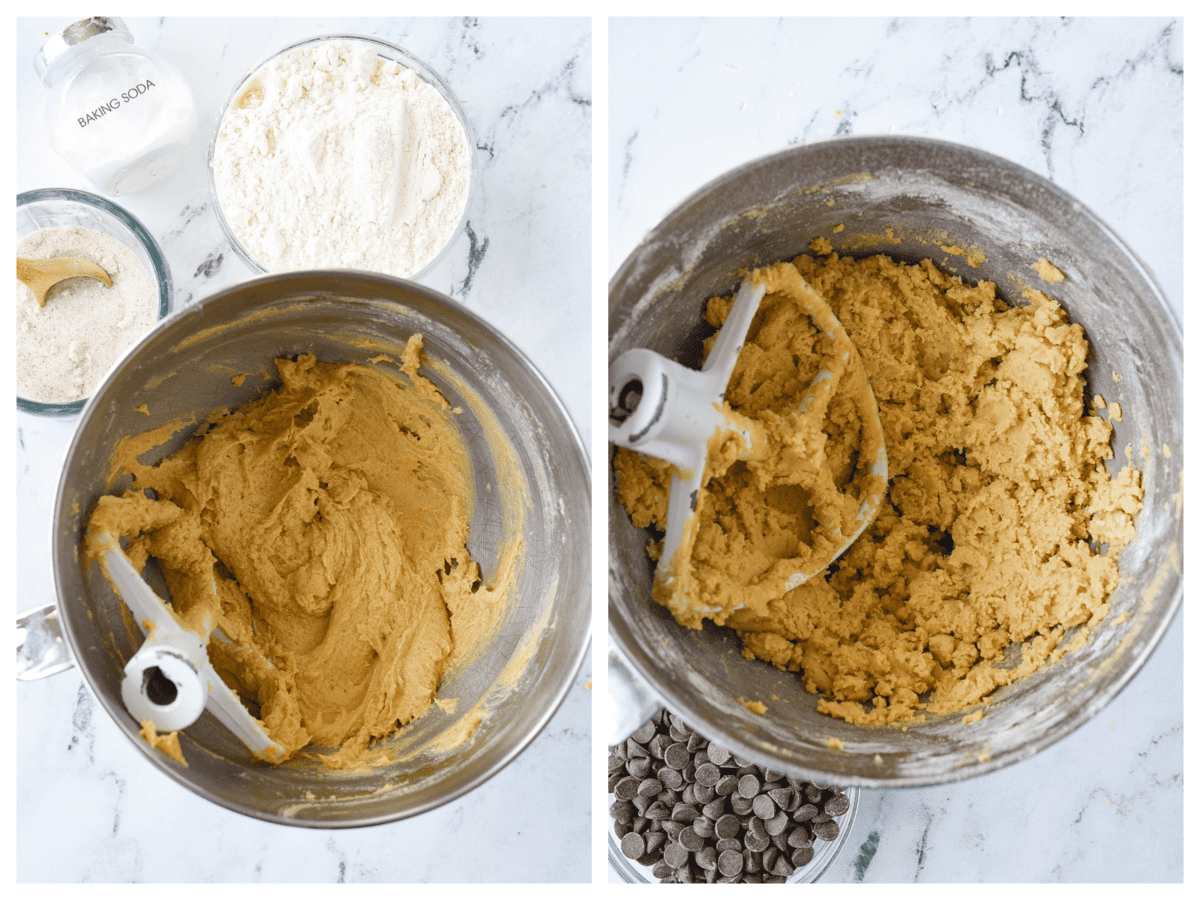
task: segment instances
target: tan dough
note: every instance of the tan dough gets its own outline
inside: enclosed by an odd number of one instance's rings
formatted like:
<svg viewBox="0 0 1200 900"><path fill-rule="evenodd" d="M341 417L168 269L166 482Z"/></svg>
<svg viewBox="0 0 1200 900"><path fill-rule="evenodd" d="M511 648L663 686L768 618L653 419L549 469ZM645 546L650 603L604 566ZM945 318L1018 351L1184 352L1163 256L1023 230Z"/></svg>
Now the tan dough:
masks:
<svg viewBox="0 0 1200 900"><path fill-rule="evenodd" d="M186 767L187 763L182 753L177 731L173 731L162 734L159 733L152 722L146 720L141 723L140 736L149 744L162 752L180 764Z"/></svg>
<svg viewBox="0 0 1200 900"><path fill-rule="evenodd" d="M164 438L160 432L121 443L116 464L134 474L133 491L100 499L89 526L128 537L128 556L140 567L148 556L159 560L175 612L194 627L202 628L207 615L232 641L209 640L209 657L224 680L243 697L259 705L265 729L292 756L308 745L335 751L321 757L334 768L371 762L368 745L429 710L458 640L476 642L490 612L472 610L481 575L465 549L474 494L469 454L444 399L418 371L420 335L410 340L402 363L408 378L390 376L378 367L321 363L309 355L276 363L283 384L278 390L223 417L156 467L141 465L136 455ZM215 573L219 603L203 585Z"/></svg>
<svg viewBox="0 0 1200 900"><path fill-rule="evenodd" d="M759 273L772 281L729 384L727 400L734 410L763 421L792 407L820 366L819 335L787 295L797 273L824 296L859 350L879 405L889 458L889 500L870 529L824 574L779 597L759 598L754 589L772 554L793 554L824 501L818 496L774 496L751 476L749 462L735 462L703 490L692 562L705 573L714 620L737 629L746 655L800 673L824 712L860 724L911 720L919 711L954 714L1053 658L1067 627L1092 625L1105 615L1118 578L1117 551L1131 539L1142 496L1139 472L1128 466L1112 479L1103 462L1111 456L1111 424L1084 411L1085 336L1058 304L1039 291L1027 291L1028 305L1009 308L988 281L972 287L928 262L906 266L881 255L858 262L832 254L822 262L806 255ZM617 493L635 525L665 527L670 467L622 449L614 460ZM848 405L834 400L820 434L800 435L801 442L818 449L834 483L845 485L854 462L859 426ZM708 319L719 327L731 304L730 298L712 299ZM1008 651L1022 642L1019 665L1013 665Z"/></svg>

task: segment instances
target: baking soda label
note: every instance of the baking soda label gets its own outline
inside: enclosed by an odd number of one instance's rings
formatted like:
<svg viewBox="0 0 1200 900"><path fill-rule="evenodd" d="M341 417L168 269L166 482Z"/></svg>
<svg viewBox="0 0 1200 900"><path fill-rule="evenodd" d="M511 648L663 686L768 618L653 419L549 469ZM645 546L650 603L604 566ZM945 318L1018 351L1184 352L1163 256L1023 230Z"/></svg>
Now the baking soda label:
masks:
<svg viewBox="0 0 1200 900"><path fill-rule="evenodd" d="M78 126L83 128L117 110L124 103L128 103L147 93L156 84L148 79L143 82L135 85L121 94L98 106L84 115L77 118Z"/></svg>

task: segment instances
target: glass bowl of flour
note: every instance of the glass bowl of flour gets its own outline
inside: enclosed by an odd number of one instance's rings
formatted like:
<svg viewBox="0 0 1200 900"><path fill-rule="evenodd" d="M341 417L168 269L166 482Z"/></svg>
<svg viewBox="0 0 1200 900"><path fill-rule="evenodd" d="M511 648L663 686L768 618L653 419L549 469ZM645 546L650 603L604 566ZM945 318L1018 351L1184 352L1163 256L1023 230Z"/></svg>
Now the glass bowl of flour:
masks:
<svg viewBox="0 0 1200 900"><path fill-rule="evenodd" d="M47 293L45 306L40 305L26 286L16 282L16 385L19 410L49 416L75 416L112 366L160 319L170 313L173 293L172 275L162 249L138 219L118 205L89 192L67 189L41 189L18 194L16 209L16 256L25 258L80 257L99 264L111 276L111 287L91 278L77 277L60 282Z"/></svg>
<svg viewBox="0 0 1200 900"><path fill-rule="evenodd" d="M416 281L443 259L465 228L476 173L473 131L459 101L436 71L400 47L364 36L336 35L309 39L284 48L250 71L231 91L219 118L209 151L209 179L214 208L235 252L256 274L323 268L368 270Z"/></svg>

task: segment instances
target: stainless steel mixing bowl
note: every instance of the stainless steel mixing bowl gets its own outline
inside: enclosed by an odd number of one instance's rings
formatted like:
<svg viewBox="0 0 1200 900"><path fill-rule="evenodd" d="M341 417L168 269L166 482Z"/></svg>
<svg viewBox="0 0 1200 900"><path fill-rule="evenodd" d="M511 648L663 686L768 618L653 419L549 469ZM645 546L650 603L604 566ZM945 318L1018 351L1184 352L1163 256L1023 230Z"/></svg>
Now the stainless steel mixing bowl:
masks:
<svg viewBox="0 0 1200 900"><path fill-rule="evenodd" d="M1007 161L972 149L926 139L898 137L851 137L801 145L745 165L706 185L670 214L636 248L609 283L609 362L631 347L646 347L686 363L698 363L705 299L735 290L738 267L793 258L824 236L838 253L859 257L880 252L909 262L927 258L968 280L993 280L1004 298L1021 303L1018 281L1048 289L1090 337L1089 391L1121 402L1125 417L1114 425L1115 471L1130 446L1144 479L1145 499L1134 542L1121 553L1122 582L1112 598L1111 611L1080 650L995 694L982 721L964 727L959 716L937 718L907 729L857 727L821 714L798 677L741 657L736 635L708 623L703 630L682 629L651 597L653 567L645 552L646 539L609 491L609 606L612 682L626 713L664 704L722 744L783 771L840 784L885 787L946 782L988 772L1028 757L1074 730L1101 709L1139 670L1168 626L1181 600L1183 426L1182 342L1179 324L1150 273L1124 244L1083 205L1046 180ZM1029 267L1043 256L1068 275L1061 285L1043 286ZM737 698L766 700L768 715L751 714Z"/></svg>
<svg viewBox="0 0 1200 900"><path fill-rule="evenodd" d="M448 298L407 281L367 273L320 271L263 276L197 301L164 320L112 371L85 408L66 456L54 510L52 556L59 611L73 654L101 705L148 760L185 787L232 810L278 823L333 827L374 824L417 814L459 797L501 769L535 737L561 703L586 653L590 615L590 479L585 449L563 406L527 358L493 328ZM455 711L435 709L385 742L403 760L368 773L337 773L315 762L293 761L275 768L259 763L209 712L180 735L186 769L149 747L120 699L122 667L143 641L97 566L84 563L80 541L95 498L124 488L129 481L105 484L117 440L192 414L202 423L212 410L240 405L270 387L276 356L312 352L324 360L361 362L403 344L414 331L423 334L425 354L435 363L422 370L462 412L460 425L471 451L477 497L468 547L488 578L514 522L523 521L516 593L495 636L470 664L450 671L438 695L458 699ZM439 750L436 743L481 701L488 713L471 739L452 750ZM521 479L501 471L491 441L507 442ZM529 641L533 647L527 663L509 687L505 670ZM154 454L169 453L187 438L181 433ZM239 387L230 376L251 373Z"/></svg>

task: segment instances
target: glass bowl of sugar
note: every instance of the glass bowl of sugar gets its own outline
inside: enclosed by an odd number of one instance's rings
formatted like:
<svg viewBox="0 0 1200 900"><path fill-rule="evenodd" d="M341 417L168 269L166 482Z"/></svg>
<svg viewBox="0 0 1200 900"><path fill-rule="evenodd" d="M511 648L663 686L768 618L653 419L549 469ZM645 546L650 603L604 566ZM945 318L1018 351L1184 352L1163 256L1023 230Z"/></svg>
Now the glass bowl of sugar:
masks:
<svg viewBox="0 0 1200 900"><path fill-rule="evenodd" d="M110 275L112 285L82 275L60 281L46 292L44 306L22 282L16 282L16 382L18 410L40 415L67 416L77 414L108 371L155 323L171 311L173 287L169 266L159 245L142 224L125 209L93 193L69 189L41 189L18 194L16 209L17 258L77 257L97 263Z"/></svg>
<svg viewBox="0 0 1200 900"><path fill-rule="evenodd" d="M477 177L474 135L461 103L436 71L404 49L379 39L352 35L330 35L290 44L254 67L236 84L222 108L208 152L208 177L213 206L233 250L255 274L314 269L360 269L417 281L443 260L464 232Z"/></svg>

